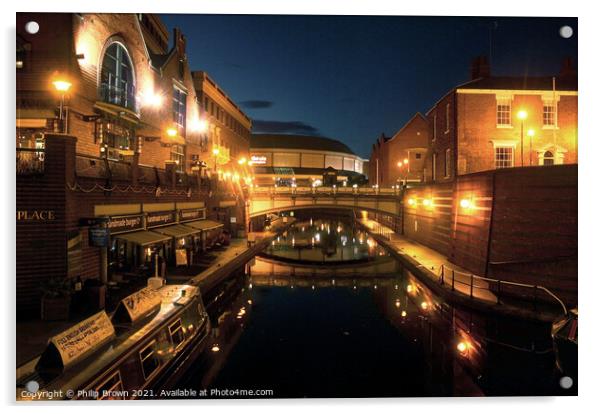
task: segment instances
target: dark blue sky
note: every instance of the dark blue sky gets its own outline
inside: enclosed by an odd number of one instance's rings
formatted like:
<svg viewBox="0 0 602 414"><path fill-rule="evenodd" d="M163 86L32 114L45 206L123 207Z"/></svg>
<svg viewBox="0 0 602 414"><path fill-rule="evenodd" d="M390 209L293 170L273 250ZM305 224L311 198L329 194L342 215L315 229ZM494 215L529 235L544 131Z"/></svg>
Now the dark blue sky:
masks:
<svg viewBox="0 0 602 414"><path fill-rule="evenodd" d="M257 132L306 133L331 137L343 141L361 156L368 157L372 143L381 132L391 136L416 112L426 112L437 100L454 86L469 80L471 60L478 55L490 55L490 30L492 35L492 71L494 75L552 75L558 73L564 56L571 56L577 65L577 18L480 18L432 17L208 15L162 15L164 21L170 29L178 25L187 37L187 50L191 67L195 70L205 70L254 121ZM575 34L569 39L561 38L558 30L564 25L571 25Z"/></svg>

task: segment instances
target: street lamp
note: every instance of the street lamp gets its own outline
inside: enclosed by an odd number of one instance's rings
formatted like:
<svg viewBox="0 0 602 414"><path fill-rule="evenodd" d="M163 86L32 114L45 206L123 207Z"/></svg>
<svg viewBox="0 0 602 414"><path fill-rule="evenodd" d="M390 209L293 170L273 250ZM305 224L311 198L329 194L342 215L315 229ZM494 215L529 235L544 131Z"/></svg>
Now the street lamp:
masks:
<svg viewBox="0 0 602 414"><path fill-rule="evenodd" d="M527 131L527 135L529 136L529 165L532 166L532 143L535 132L532 128Z"/></svg>
<svg viewBox="0 0 602 414"><path fill-rule="evenodd" d="M64 97L72 85L69 81L58 79L52 82L54 87L61 95L60 105L59 110L59 118L61 126L62 133L66 133L65 129L63 119Z"/></svg>
<svg viewBox="0 0 602 414"><path fill-rule="evenodd" d="M404 158L403 161L399 161L397 164L397 165L400 169L400 174L402 166L406 165L407 167L403 184L404 187L407 186L407 182L409 170L409 160L408 158Z"/></svg>
<svg viewBox="0 0 602 414"><path fill-rule="evenodd" d="M524 166L523 152L524 144L523 145L524 137L524 121L527 117L528 115L526 111L524 110L520 110L517 114L518 119L521 121L521 166Z"/></svg>

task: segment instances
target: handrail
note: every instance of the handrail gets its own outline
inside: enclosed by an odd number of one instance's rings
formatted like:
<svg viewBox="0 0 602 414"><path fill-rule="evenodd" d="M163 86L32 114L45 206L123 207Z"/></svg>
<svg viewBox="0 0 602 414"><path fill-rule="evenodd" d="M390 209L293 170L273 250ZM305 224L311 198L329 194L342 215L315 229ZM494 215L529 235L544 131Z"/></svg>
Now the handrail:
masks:
<svg viewBox="0 0 602 414"><path fill-rule="evenodd" d="M494 293L489 287L485 288L481 286L477 286L474 282L475 280L479 280L491 283L497 285L498 287L497 291L498 295L497 299L499 304L499 297L502 285L519 287L523 288L534 289L535 293L533 297L533 305L537 302L536 294L537 290L542 290L559 303L563 310L565 316L568 312L566 306L561 299L547 288L543 286L522 283L490 278L476 275L472 273L463 272L442 264L440 268L439 283L445 284L445 269L451 270L452 279L451 286L453 291L457 283L467 286L470 286L470 297L473 298L473 289L484 289L489 290ZM456 278L457 274L470 277L470 283L463 282L463 281Z"/></svg>

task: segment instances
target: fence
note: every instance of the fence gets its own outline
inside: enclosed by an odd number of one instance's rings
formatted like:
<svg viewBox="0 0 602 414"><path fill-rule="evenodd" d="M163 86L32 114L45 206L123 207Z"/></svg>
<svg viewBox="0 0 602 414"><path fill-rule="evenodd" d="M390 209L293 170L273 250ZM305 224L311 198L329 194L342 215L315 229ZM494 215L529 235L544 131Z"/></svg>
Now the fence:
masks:
<svg viewBox="0 0 602 414"><path fill-rule="evenodd" d="M43 149L29 148L16 148L16 171L17 175L27 175L44 174L44 163L45 153Z"/></svg>
<svg viewBox="0 0 602 414"><path fill-rule="evenodd" d="M294 195L309 194L332 195L340 194L365 195L383 195L398 196L402 193L400 189L390 188L380 188L357 187L337 186L329 187L325 186L315 187L279 186L261 186L261 187L252 187L253 192L258 193L279 194L287 194Z"/></svg>
<svg viewBox="0 0 602 414"><path fill-rule="evenodd" d="M532 285L489 278L475 275L471 273L462 272L451 268L445 265L440 266L439 283L443 285L449 285L454 292L459 286L464 286L468 288L470 298L474 298L479 290L490 292L496 296L496 300L499 305L502 299L513 301L526 301L530 303L534 310L540 307L553 303L560 304L564 314L568 314L564 302L548 289L542 286L536 285Z"/></svg>

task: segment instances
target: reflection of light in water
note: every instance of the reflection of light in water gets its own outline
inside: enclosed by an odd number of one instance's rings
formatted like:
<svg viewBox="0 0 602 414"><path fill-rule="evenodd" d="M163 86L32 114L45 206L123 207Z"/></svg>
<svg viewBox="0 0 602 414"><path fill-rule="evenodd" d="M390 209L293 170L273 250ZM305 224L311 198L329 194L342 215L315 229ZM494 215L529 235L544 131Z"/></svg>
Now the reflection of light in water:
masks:
<svg viewBox="0 0 602 414"><path fill-rule="evenodd" d="M315 239L315 241L320 242L320 234L318 233L316 233L314 237Z"/></svg>
<svg viewBox="0 0 602 414"><path fill-rule="evenodd" d="M343 235L339 237L341 238L340 239L343 246L346 246L347 242L348 241L347 236Z"/></svg>
<svg viewBox="0 0 602 414"><path fill-rule="evenodd" d="M376 290L377 289L377 285L374 285L374 289Z"/></svg>
<svg viewBox="0 0 602 414"><path fill-rule="evenodd" d="M458 341L456 348L460 354L460 355L465 356L467 356L469 352L470 348L470 343L466 341L460 341L459 343Z"/></svg>
<svg viewBox="0 0 602 414"><path fill-rule="evenodd" d="M396 299L395 304L396 307L399 308L401 304L400 301L400 299Z"/></svg>
<svg viewBox="0 0 602 414"><path fill-rule="evenodd" d="M397 283L394 287L395 290L398 290L398 286Z"/></svg>
<svg viewBox="0 0 602 414"><path fill-rule="evenodd" d="M312 290L315 290L315 286L313 284L311 287Z"/></svg>
<svg viewBox="0 0 602 414"><path fill-rule="evenodd" d="M407 286L407 292L409 293L413 292L414 289L412 285L411 284Z"/></svg>
<svg viewBox="0 0 602 414"><path fill-rule="evenodd" d="M421 308L424 310L427 310L429 308L429 304L425 301L424 300L421 304Z"/></svg>
<svg viewBox="0 0 602 414"><path fill-rule="evenodd" d="M405 318L407 316L407 312L405 310L401 312L401 316Z"/></svg>
<svg viewBox="0 0 602 414"><path fill-rule="evenodd" d="M342 227L339 225L337 228L337 232L340 233L342 231Z"/></svg>

